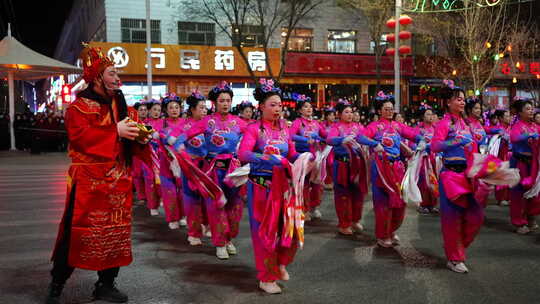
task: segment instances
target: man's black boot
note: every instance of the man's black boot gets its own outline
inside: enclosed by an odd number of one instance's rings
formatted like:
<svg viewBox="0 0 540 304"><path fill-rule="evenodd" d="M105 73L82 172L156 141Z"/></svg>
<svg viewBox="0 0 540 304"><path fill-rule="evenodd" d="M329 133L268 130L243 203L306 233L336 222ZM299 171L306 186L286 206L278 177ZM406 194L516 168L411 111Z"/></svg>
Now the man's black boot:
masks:
<svg viewBox="0 0 540 304"><path fill-rule="evenodd" d="M98 281L95 285L95 289L93 295L95 300L100 300L113 303L124 303L128 301L128 296L117 289L114 282L104 282Z"/></svg>
<svg viewBox="0 0 540 304"><path fill-rule="evenodd" d="M48 294L45 303L48 304L60 304L60 297L64 286L65 285L52 282L49 285L48 290Z"/></svg>

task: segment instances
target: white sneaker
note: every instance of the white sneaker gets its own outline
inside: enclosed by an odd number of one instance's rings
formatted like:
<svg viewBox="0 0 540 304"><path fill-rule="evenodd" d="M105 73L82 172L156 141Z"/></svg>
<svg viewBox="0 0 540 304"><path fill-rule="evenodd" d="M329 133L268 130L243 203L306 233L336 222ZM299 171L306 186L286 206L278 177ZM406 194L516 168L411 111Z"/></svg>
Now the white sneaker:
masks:
<svg viewBox="0 0 540 304"><path fill-rule="evenodd" d="M212 231L211 231L209 226L201 225L203 233L204 236L210 238L212 237Z"/></svg>
<svg viewBox="0 0 540 304"><path fill-rule="evenodd" d="M447 263L447 267L451 270L458 273L468 273L469 270L463 262L459 262L449 261Z"/></svg>
<svg viewBox="0 0 540 304"><path fill-rule="evenodd" d="M186 227L187 225L187 221L186 217L184 217L179 221L179 225L182 227Z"/></svg>
<svg viewBox="0 0 540 304"><path fill-rule="evenodd" d="M176 221L172 221L174 222L169 222L169 224L168 225L171 230L179 229L179 223Z"/></svg>
<svg viewBox="0 0 540 304"><path fill-rule="evenodd" d="M260 281L259 284L259 288L266 292L266 293L273 294L278 294L282 292L281 288L279 287L275 281L273 282L264 282Z"/></svg>
<svg viewBox="0 0 540 304"><path fill-rule="evenodd" d="M392 243L391 239L377 239L377 245L378 245L384 248L389 248L393 247L393 243Z"/></svg>
<svg viewBox="0 0 540 304"><path fill-rule="evenodd" d="M187 240L188 240L189 244L192 246L198 246L202 245L202 242L200 238L193 237L189 236Z"/></svg>
<svg viewBox="0 0 540 304"><path fill-rule="evenodd" d="M281 280L285 281L289 281L290 280L290 276L287 270L285 265L280 265L279 268L281 276Z"/></svg>
<svg viewBox="0 0 540 304"><path fill-rule="evenodd" d="M228 254L232 255L236 255L237 254L237 250L233 243L231 242L230 242L225 246L228 253Z"/></svg>
<svg viewBox="0 0 540 304"><path fill-rule="evenodd" d="M519 234L523 235L527 234L531 232L528 226L526 225L520 227L515 231Z"/></svg>
<svg viewBox="0 0 540 304"><path fill-rule="evenodd" d="M506 200L502 200L504 201L500 201L500 206L509 206L509 202Z"/></svg>
<svg viewBox="0 0 540 304"><path fill-rule="evenodd" d="M311 215L313 219L320 219L322 218L322 214L319 209L320 208L316 208L312 211Z"/></svg>
<svg viewBox="0 0 540 304"><path fill-rule="evenodd" d="M159 214L159 210L157 209L150 209L150 215L153 216L158 216Z"/></svg>
<svg viewBox="0 0 540 304"><path fill-rule="evenodd" d="M392 244L395 245L399 245L400 243L400 238L396 235L394 234L391 240Z"/></svg>
<svg viewBox="0 0 540 304"><path fill-rule="evenodd" d="M361 233L364 229L363 225L359 222L352 224L352 229L357 233Z"/></svg>
<svg viewBox="0 0 540 304"><path fill-rule="evenodd" d="M216 247L216 256L220 259L229 259L229 254L228 254L226 246L222 246L224 247Z"/></svg>

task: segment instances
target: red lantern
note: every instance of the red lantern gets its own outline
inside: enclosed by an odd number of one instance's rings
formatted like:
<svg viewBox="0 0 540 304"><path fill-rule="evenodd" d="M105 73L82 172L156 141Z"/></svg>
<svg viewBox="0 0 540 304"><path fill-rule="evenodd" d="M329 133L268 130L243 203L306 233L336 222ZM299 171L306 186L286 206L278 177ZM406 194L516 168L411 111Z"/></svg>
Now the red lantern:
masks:
<svg viewBox="0 0 540 304"><path fill-rule="evenodd" d="M396 24L396 20L392 18L393 19L389 19L386 24L388 28L395 28Z"/></svg>
<svg viewBox="0 0 540 304"><path fill-rule="evenodd" d="M386 36L386 40L389 42L395 42L395 35L393 34L387 34Z"/></svg>
<svg viewBox="0 0 540 304"><path fill-rule="evenodd" d="M400 31L399 34L399 38L403 40L407 40L411 38L412 37L412 33L409 31Z"/></svg>
<svg viewBox="0 0 540 304"><path fill-rule="evenodd" d="M407 15L402 15L399 19L399 23L404 26L406 26L412 24L412 18Z"/></svg>
<svg viewBox="0 0 540 304"><path fill-rule="evenodd" d="M390 56L394 56L395 54L395 49L393 48L387 48L385 52L386 54L386 55Z"/></svg>
<svg viewBox="0 0 540 304"><path fill-rule="evenodd" d="M411 52L411 47L407 45L404 45L399 48L399 53L403 55L410 54Z"/></svg>

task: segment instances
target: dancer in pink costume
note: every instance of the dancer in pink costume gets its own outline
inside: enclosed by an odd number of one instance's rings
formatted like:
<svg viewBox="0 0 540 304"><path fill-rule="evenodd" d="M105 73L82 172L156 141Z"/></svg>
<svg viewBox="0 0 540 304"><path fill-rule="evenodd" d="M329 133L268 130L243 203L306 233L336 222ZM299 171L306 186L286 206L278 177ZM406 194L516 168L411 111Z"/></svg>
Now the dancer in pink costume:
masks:
<svg viewBox="0 0 540 304"><path fill-rule="evenodd" d="M182 174L182 200L187 220L188 236L188 242L193 246L202 245L201 238L205 232L206 225L208 225L208 220L204 198L190 184L185 174ZM189 132L198 122L205 117L207 113L206 103L206 99L197 89L185 100L188 105L188 117L182 121L181 127L171 132L170 135L175 136ZM190 158L191 162L200 169L203 170L207 165L205 158L207 155L207 150L204 135L200 134L185 142L185 149Z"/></svg>
<svg viewBox="0 0 540 304"><path fill-rule="evenodd" d="M144 162L138 158L134 156L132 160L132 172L134 188L135 188L137 201L140 203L144 203L146 200L146 195L144 175L142 166L143 168ZM133 107L137 111L138 117L140 121L144 121L148 116L148 112L147 103L143 101L144 102L136 102Z"/></svg>
<svg viewBox="0 0 540 304"><path fill-rule="evenodd" d="M289 281L289 275L285 267L293 261L299 242L303 240L303 230L293 233L285 228L285 224L280 224L281 220L286 218L285 212L287 202L284 195L290 192L290 182L287 176L286 168L288 164L287 159L292 160L296 159L297 154L286 124L279 118L282 111L281 98L281 90L275 86L272 80L261 80L260 86L255 89L254 96L258 100L262 115L261 120L250 125L242 139L239 150L239 156L242 162L250 163L250 171L248 185L248 203L252 240L254 251L259 287L267 293L281 293L281 288L276 284L277 280Z"/></svg>
<svg viewBox="0 0 540 304"><path fill-rule="evenodd" d="M438 214L439 212L436 206L439 195L438 183L436 169L436 154L431 151L430 144L435 130L433 124L433 118L434 114L432 109L429 105L422 103L419 108L418 114L420 122L417 127L419 133L423 136L426 146L426 151L427 153L421 161L420 175L419 178L419 188L422 195L422 201L417 209L420 214Z"/></svg>
<svg viewBox="0 0 540 304"><path fill-rule="evenodd" d="M255 119L253 119L255 112L255 108L251 102L247 101L243 101L238 107L239 111L239 115L238 116L248 124L255 122Z"/></svg>
<svg viewBox="0 0 540 304"><path fill-rule="evenodd" d="M332 170L334 161L334 154L333 149L329 155L326 162L327 172L326 178L324 182L324 190L333 190ZM335 122L336 114L335 116L335 111L334 107L324 108L324 120L322 124L325 129L326 133L328 134L331 128Z"/></svg>
<svg viewBox="0 0 540 304"><path fill-rule="evenodd" d="M512 146L512 157L510 161L510 167L519 169L521 178L520 183L514 187L510 189L510 213L512 225L516 226L516 232L520 234L527 234L532 231L538 229L535 219L536 215L540 214L540 197L537 196L529 199L524 198L524 193L532 187L535 181L539 170L537 161L539 145L539 128L533 120L534 115L532 103L530 100L519 99L514 101L513 107L518 116L518 120L512 127L510 133L510 138Z"/></svg>
<svg viewBox="0 0 540 304"><path fill-rule="evenodd" d="M400 158L401 152L401 145L402 138L409 139L415 143L419 142L422 137L417 130L392 120L394 113L394 101L393 96L379 92L374 101L374 105L375 109L380 116L380 119L369 124L364 131L366 137L373 140L382 145L383 151L375 153L371 168L372 191L375 216L375 232L378 246L389 247L399 244L399 238L396 234L404 219L405 215L405 202L402 200L400 186L405 173L405 167ZM366 143L372 147L380 147L371 143Z"/></svg>
<svg viewBox="0 0 540 304"><path fill-rule="evenodd" d="M318 151L321 151L327 135L326 129L317 120L313 120L313 107L311 103L311 98L304 95L298 95L296 98L296 110L301 116L294 121L289 131L292 139L295 144L296 151L299 153L310 152L314 154ZM319 219L322 217L319 207L322 201L322 186L309 181L310 175L304 183L304 197L306 221L312 220L310 218Z"/></svg>
<svg viewBox="0 0 540 304"><path fill-rule="evenodd" d="M378 143L362 136L364 128L361 124L352 122L353 116L352 107L347 101L342 101L336 105L337 114L339 121L334 123L330 130L327 140L328 144L334 147L333 179L334 191L334 200L336 212L338 219L339 232L344 235L352 235L353 231L360 232L364 229L361 222L364 198L368 191L366 155L360 150L352 145L356 139L362 137L362 143L371 145L375 147Z"/></svg>
<svg viewBox="0 0 540 304"><path fill-rule="evenodd" d="M510 144L511 116L509 111L505 109L498 109L491 115L497 119L497 124L492 126L489 133L493 134L497 133L502 137L498 155L497 156L500 160L505 161L510 160L511 154ZM497 186L495 190L495 196L497 203L501 206L508 206L510 199L510 191L508 186Z"/></svg>
<svg viewBox="0 0 540 304"><path fill-rule="evenodd" d="M444 167L440 175L440 214L445 253L448 260L447 267L453 271L460 273L465 273L469 271L465 264L466 254L466 248L472 243L479 231L484 221L484 207L474 198L471 181L466 177L467 161L472 157L472 153L477 151L477 145L473 138L472 132L463 117L465 106L464 90L455 86L452 81L444 81L448 85L441 90L441 98L447 110L443 119L437 123L431 145L431 150L436 153L442 153Z"/></svg>
<svg viewBox="0 0 540 304"><path fill-rule="evenodd" d="M153 139L150 144L152 165L142 164L142 173L144 180L147 207L153 217L159 215L159 208L161 196L159 173L159 139ZM161 116L161 102L156 100L151 100L147 102L148 116L146 120L144 120L145 125L152 127L154 131L158 132L161 130L163 123Z"/></svg>
<svg viewBox="0 0 540 304"><path fill-rule="evenodd" d="M239 141L246 128L246 123L239 117L229 113L232 104L233 90L224 80L209 92L209 98L214 104L217 113L207 116L199 121L189 130L178 137L173 145L176 149L186 141L198 135L204 134L208 166L204 169L207 173L222 190L226 197L227 202L225 206L220 205L219 200L207 199L205 204L212 236L212 241L216 249L216 256L220 259L227 259L232 255L237 254L237 250L232 241L238 235L243 209L243 204L238 187L231 187L224 182L225 176L240 166L240 162L237 158L236 153Z"/></svg>
<svg viewBox="0 0 540 304"><path fill-rule="evenodd" d="M165 217L170 229L178 229L180 225L187 226L186 220L181 218L184 214L182 205L181 186L181 180L175 176L171 170L171 164L172 158L160 141L159 158L159 175L161 186L161 194L163 201ZM160 129L160 134L168 134L182 130L183 120L180 116L182 107L182 102L179 96L173 93L169 93L163 100L163 106L166 110L167 118L164 118Z"/></svg>

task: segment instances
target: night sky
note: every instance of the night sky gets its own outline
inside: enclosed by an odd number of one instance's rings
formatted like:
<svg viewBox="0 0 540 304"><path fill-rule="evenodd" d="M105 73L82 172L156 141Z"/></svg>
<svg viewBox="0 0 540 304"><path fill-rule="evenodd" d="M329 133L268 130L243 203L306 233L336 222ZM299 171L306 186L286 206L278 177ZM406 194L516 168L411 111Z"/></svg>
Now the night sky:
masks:
<svg viewBox="0 0 540 304"><path fill-rule="evenodd" d="M0 32L1 40L7 33L7 23L11 22L12 35L21 42L32 49L45 55L52 57L64 23L70 11L73 0L50 1L40 0L0 0Z"/></svg>

